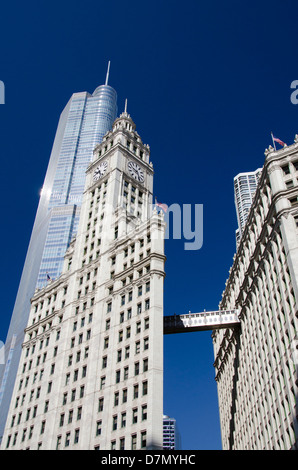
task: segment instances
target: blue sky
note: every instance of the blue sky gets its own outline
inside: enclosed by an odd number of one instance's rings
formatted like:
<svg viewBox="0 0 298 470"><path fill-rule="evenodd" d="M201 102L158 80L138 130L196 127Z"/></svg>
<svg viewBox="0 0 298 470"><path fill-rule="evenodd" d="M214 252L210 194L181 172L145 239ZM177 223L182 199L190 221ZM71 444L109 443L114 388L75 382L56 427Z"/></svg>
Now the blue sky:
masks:
<svg viewBox="0 0 298 470"><path fill-rule="evenodd" d="M60 113L72 94L79 91L92 91L105 80L107 62L111 60L110 83L117 91L119 114L123 109L127 97L128 109L144 142L150 145L155 171L154 192L157 199L168 204L204 204L204 239L202 248L197 251L184 251L184 240L167 240L166 245L165 314L194 312L217 309L235 250L236 217L233 190L233 177L240 172L254 170L264 164L264 151L271 143L270 131L290 145L298 131L298 106L291 103L291 82L298 79L297 42L297 2L291 0L251 1L136 1L36 1L29 2L7 2L1 7L0 56L0 78L5 84L6 104L0 106L0 148L1 162L0 185L2 260L0 274L1 298L0 339L5 340L38 203L39 191L42 186ZM177 419L184 449L220 449L221 445L211 332L165 336L165 353L164 412Z"/></svg>

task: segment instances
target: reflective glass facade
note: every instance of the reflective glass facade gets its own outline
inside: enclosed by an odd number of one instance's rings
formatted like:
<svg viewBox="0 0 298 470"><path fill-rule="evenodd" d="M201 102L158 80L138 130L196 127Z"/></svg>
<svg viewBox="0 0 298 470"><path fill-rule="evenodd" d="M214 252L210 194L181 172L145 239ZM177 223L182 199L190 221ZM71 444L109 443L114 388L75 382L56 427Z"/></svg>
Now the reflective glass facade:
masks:
<svg viewBox="0 0 298 470"><path fill-rule="evenodd" d="M258 183L261 172L261 169L257 169L257 170L253 172L241 173L237 175L234 179L234 194L238 225L238 230L236 236L239 241L243 232L249 211L252 204L253 199Z"/></svg>
<svg viewBox="0 0 298 470"><path fill-rule="evenodd" d="M92 158L92 153L95 146L111 128L113 123L117 116L117 98L115 90L109 86L103 85L97 88L92 95L85 93L75 93L71 100L54 180L49 202L49 208L51 215L43 254L36 287L42 287L47 281L47 274L53 279L58 277L62 271L64 254L71 240L75 234L78 223L82 198L85 182L85 171Z"/></svg>
<svg viewBox="0 0 298 470"><path fill-rule="evenodd" d="M47 272L51 278L57 278L62 270L64 254L71 240L75 235L79 219L81 205L85 182L85 171L93 156L93 150L95 146L112 127L113 123L117 116L117 95L114 89L106 84L96 88L93 94L82 92L74 93L61 114L40 199L22 274L15 304L5 345L5 358L10 357L9 370L5 365L0 365L0 440L4 427L18 364L24 335L24 330L27 324L30 307L30 300L36 288L44 285L47 281ZM13 354L9 354L12 348L12 340L14 343ZM2 380L5 372L5 380Z"/></svg>

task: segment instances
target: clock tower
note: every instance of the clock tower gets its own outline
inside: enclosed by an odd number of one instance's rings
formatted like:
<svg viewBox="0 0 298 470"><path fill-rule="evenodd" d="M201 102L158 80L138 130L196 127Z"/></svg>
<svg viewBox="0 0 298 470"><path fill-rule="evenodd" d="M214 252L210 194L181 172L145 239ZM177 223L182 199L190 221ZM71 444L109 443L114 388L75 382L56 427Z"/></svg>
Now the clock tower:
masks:
<svg viewBox="0 0 298 470"><path fill-rule="evenodd" d="M100 144L95 147L92 162L87 169L84 195L77 235L65 255L63 272L59 278L36 292L33 298L13 397L3 441L8 448L20 449L24 448L61 449L66 448L112 450L162 449L163 401L163 319L164 239L165 224L162 215L152 210L153 172L149 146L143 143L130 116L125 109ZM43 381L39 384L38 399L34 402L38 410L30 420L30 444L24 437L24 426L29 423L18 422L12 418L16 412L25 416L34 385L19 389L19 383L34 384L42 372ZM37 357L45 346L44 363ZM28 354L32 366L28 370Z"/></svg>
<svg viewBox="0 0 298 470"><path fill-rule="evenodd" d="M102 143L95 147L93 161L87 169L85 206L90 205L93 195L101 193L94 201L94 203L101 201L99 208L104 208L104 214L97 212L96 231L102 234L101 239L102 244L109 243L119 237L130 234L133 238L133 231L143 222L149 219L152 214L153 200L153 166L150 160L150 150L149 145L143 143L129 114L125 111L114 123L112 131L108 132L103 139ZM89 210L85 209L86 224L88 225Z"/></svg>

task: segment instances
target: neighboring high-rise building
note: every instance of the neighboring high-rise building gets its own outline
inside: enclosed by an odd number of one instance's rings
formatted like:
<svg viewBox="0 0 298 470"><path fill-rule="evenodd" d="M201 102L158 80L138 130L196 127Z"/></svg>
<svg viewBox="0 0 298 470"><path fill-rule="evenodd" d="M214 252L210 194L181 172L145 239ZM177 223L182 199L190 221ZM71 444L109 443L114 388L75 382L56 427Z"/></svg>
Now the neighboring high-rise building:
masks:
<svg viewBox="0 0 298 470"><path fill-rule="evenodd" d="M117 115L117 96L115 90L108 85L109 68L105 85L99 86L92 95L86 92L74 93L62 113L59 122L44 182L28 249L5 345L6 365L0 365L0 440L3 431L20 356L22 343L24 338L24 330L27 324L30 307L30 299L34 293L36 286L40 287L47 283L47 275L53 279L58 277L62 270L64 254L77 230L84 187L86 169L92 158L95 145L100 143L106 132L110 130Z"/></svg>
<svg viewBox="0 0 298 470"><path fill-rule="evenodd" d="M166 450L180 450L181 448L181 439L180 435L176 421L177 420L166 415L164 415L163 418L163 449Z"/></svg>
<svg viewBox="0 0 298 470"><path fill-rule="evenodd" d="M238 246L240 240L242 235L249 212L258 183L259 179L262 169L258 169L253 172L239 173L234 179L234 194L236 210L238 224L238 228L236 231L236 241Z"/></svg>
<svg viewBox="0 0 298 470"><path fill-rule="evenodd" d="M249 213L220 304L220 309L239 308L240 327L213 331L216 379L218 387L219 408L223 449L248 450L263 449L274 450L284 450L297 449L298 428L297 423L297 400L298 389L297 370L298 362L297 347L298 313L297 308L298 294L298 135L294 144L275 152L271 147L265 152L266 158L252 205L252 209Z"/></svg>
<svg viewBox="0 0 298 470"><path fill-rule="evenodd" d="M129 115L125 112L113 123L113 130L105 135L101 144L95 147L93 160L86 171L86 184L76 239L72 241L65 255L63 271L60 277L34 293L18 371L2 443L2 449L163 449L163 318L164 240L165 224L162 215L152 209L153 169L148 145L143 144Z"/></svg>

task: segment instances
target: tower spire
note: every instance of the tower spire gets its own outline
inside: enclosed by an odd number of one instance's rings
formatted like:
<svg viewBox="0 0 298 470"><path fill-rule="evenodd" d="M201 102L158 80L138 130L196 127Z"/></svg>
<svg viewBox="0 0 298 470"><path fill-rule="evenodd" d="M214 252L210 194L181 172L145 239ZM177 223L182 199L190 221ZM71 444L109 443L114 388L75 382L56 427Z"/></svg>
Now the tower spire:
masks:
<svg viewBox="0 0 298 470"><path fill-rule="evenodd" d="M106 77L105 85L108 85L109 74L110 66L110 62L109 60L108 65Z"/></svg>
<svg viewBox="0 0 298 470"><path fill-rule="evenodd" d="M127 113L127 99L125 99L125 106L124 113Z"/></svg>

